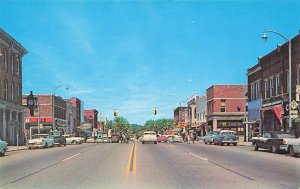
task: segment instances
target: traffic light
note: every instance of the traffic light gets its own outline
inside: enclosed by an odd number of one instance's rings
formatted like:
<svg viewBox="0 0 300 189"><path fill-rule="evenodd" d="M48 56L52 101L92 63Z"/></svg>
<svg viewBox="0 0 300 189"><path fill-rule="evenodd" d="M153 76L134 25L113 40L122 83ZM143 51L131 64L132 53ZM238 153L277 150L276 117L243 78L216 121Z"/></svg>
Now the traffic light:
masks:
<svg viewBox="0 0 300 189"><path fill-rule="evenodd" d="M117 117L118 116L118 112L116 111L114 111L114 116Z"/></svg>
<svg viewBox="0 0 300 189"><path fill-rule="evenodd" d="M157 112L156 107L153 111L153 115L157 115Z"/></svg>

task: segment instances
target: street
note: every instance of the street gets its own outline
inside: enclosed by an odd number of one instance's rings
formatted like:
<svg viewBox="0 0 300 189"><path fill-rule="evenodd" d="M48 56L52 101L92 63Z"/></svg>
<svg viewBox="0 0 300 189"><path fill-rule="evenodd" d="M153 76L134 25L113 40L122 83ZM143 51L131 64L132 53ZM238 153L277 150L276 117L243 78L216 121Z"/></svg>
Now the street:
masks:
<svg viewBox="0 0 300 189"><path fill-rule="evenodd" d="M291 157L285 154L274 154L263 150L256 152L253 148L242 146L225 146L205 145L201 143L189 144L170 144L166 143L152 144L144 144L137 142L129 144L92 144L72 145L65 147L59 147L48 149L26 150L10 152L0 159L0 188L95 188L214 188L298 188L300 187L300 163L299 158Z"/></svg>

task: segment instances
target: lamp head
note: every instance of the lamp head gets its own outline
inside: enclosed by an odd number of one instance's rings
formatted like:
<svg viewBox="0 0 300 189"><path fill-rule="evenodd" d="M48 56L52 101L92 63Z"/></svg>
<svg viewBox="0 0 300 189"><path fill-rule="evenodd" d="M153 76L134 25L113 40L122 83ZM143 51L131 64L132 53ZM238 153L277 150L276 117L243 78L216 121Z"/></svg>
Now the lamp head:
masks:
<svg viewBox="0 0 300 189"><path fill-rule="evenodd" d="M261 38L266 42L267 41L267 37L266 33L263 33L262 37Z"/></svg>

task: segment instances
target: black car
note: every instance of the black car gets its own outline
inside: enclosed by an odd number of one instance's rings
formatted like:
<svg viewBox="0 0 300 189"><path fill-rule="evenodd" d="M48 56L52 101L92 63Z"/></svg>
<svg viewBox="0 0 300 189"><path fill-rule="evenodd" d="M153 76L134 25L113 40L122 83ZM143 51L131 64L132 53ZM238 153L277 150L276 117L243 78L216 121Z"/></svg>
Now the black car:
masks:
<svg viewBox="0 0 300 189"><path fill-rule="evenodd" d="M258 151L259 148L267 149L271 150L271 152L275 153L279 151L286 151L287 146L288 145L284 144L284 138L295 138L295 136L290 134L291 133L283 132L276 132L272 131L274 132L266 132L262 135L264 136L255 137L251 138L252 142L255 151Z"/></svg>
<svg viewBox="0 0 300 189"><path fill-rule="evenodd" d="M52 131L51 130L50 135L54 140L54 145L56 145L60 147L61 146L66 146L66 141L65 137L64 137L62 132L60 131Z"/></svg>

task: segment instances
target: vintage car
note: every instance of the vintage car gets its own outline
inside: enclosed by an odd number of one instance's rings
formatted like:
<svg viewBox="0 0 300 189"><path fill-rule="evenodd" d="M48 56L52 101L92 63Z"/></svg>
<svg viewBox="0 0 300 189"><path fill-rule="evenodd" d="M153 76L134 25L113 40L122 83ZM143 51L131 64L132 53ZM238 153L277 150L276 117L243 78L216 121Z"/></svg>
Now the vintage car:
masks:
<svg viewBox="0 0 300 189"><path fill-rule="evenodd" d="M165 143L169 140L167 140L167 136L163 135L158 135L157 137L157 141L160 143Z"/></svg>
<svg viewBox="0 0 300 189"><path fill-rule="evenodd" d="M156 132L152 131L145 131L142 136L142 139L141 140L143 145L145 142L154 142L152 143L157 144L157 139Z"/></svg>
<svg viewBox="0 0 300 189"><path fill-rule="evenodd" d="M214 137L218 135L220 131L212 131L210 132L206 135L203 137L203 141L206 145L207 143L212 144L214 141Z"/></svg>
<svg viewBox="0 0 300 189"><path fill-rule="evenodd" d="M182 136L174 135L170 135L172 136L168 136L168 143L183 143L184 141Z"/></svg>
<svg viewBox="0 0 300 189"><path fill-rule="evenodd" d="M0 138L0 156L4 156L6 152L8 149L6 141L2 141Z"/></svg>
<svg viewBox="0 0 300 189"><path fill-rule="evenodd" d="M82 144L84 140L82 137L75 137L74 135L70 134L66 134L62 136L66 139L66 144Z"/></svg>
<svg viewBox="0 0 300 189"><path fill-rule="evenodd" d="M237 136L236 135L234 131L228 130L222 130L218 132L218 134L213 137L213 142L216 146L216 144L221 145L227 144L229 146L231 144L233 144L235 147L239 141Z"/></svg>
<svg viewBox="0 0 300 189"><path fill-rule="evenodd" d="M56 145L60 147L61 146L66 146L66 140L62 133L62 131L51 131L49 136L53 138L54 140L54 145Z"/></svg>
<svg viewBox="0 0 300 189"><path fill-rule="evenodd" d="M290 138L288 139L284 139L284 142L282 143L286 143L288 145L288 149L287 147L289 153L291 156L295 156L295 157L300 154L300 137L298 138L293 138L295 139Z"/></svg>
<svg viewBox="0 0 300 189"><path fill-rule="evenodd" d="M289 146L287 143L287 141L291 141L296 138L294 135L286 132L278 132L273 131L269 132L266 132L261 136L256 137L252 137L251 142L252 140L252 145L254 146L254 150L258 152L259 148L267 149L271 150L271 152L275 153L281 151L286 152L289 150ZM294 148L291 149L294 150Z"/></svg>
<svg viewBox="0 0 300 189"><path fill-rule="evenodd" d="M52 137L47 134L34 134L31 139L27 141L27 146L29 149L36 148L44 148L53 147L54 145L54 141L53 137Z"/></svg>

